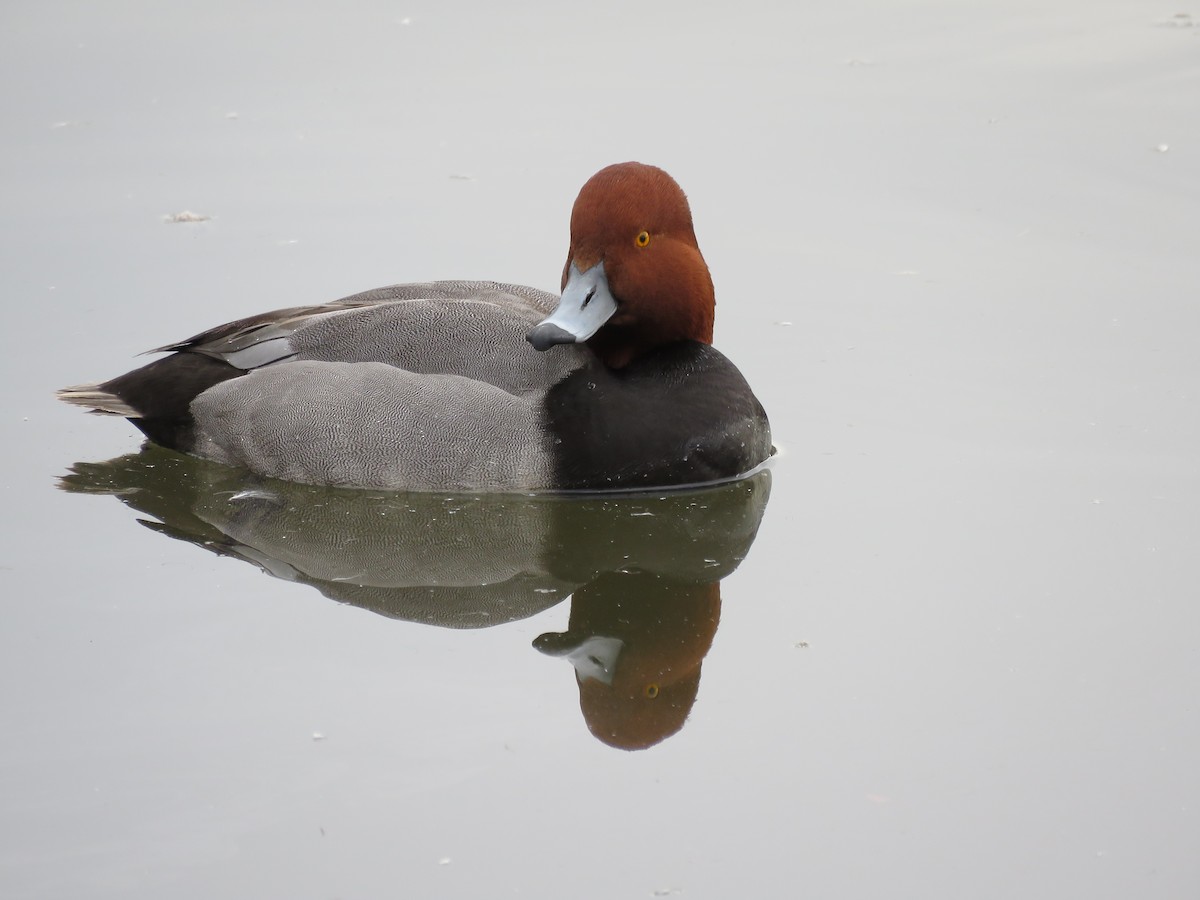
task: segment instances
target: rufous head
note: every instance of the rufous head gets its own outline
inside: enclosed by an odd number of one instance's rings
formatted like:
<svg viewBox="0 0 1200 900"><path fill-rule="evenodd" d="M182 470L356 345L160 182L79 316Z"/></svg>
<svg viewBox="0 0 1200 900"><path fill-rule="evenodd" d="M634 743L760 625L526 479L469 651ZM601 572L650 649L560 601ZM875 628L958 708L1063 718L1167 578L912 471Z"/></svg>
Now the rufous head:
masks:
<svg viewBox="0 0 1200 900"><path fill-rule="evenodd" d="M529 339L540 351L558 343L585 341L607 365L618 369L657 346L686 339L711 344L715 302L710 273L698 247L687 199L677 183L663 169L628 161L603 168L584 184L574 205L570 223L571 241L562 279L562 297L556 311L530 333Z"/></svg>

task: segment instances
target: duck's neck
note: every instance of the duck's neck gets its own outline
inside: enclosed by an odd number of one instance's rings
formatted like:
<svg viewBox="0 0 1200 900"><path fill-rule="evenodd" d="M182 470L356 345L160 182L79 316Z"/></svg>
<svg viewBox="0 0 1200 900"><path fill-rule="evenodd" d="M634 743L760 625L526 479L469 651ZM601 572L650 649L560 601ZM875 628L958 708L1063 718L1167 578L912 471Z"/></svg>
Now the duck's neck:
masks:
<svg viewBox="0 0 1200 900"><path fill-rule="evenodd" d="M665 347L677 344L682 341L694 340L699 343L710 344L710 340L700 341L696 338L684 337L663 338L630 331L619 326L611 330L603 329L587 342L587 346L606 367L613 370L621 370Z"/></svg>
<svg viewBox="0 0 1200 900"><path fill-rule="evenodd" d="M685 341L712 344L715 307L715 297L711 277L701 257L698 265L677 269L682 274L654 285L644 285L635 297L619 301L618 311L586 344L607 367L618 370L663 346Z"/></svg>

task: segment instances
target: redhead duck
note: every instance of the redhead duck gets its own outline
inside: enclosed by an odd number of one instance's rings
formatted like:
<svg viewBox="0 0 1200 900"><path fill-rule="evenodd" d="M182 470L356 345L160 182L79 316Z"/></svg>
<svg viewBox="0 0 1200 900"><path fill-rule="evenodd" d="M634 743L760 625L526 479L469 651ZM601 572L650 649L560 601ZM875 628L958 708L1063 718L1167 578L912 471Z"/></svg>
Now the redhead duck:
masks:
<svg viewBox="0 0 1200 900"><path fill-rule="evenodd" d="M713 283L697 244L686 196L662 169L631 162L605 167L585 183L571 212L571 240L559 297L518 285L458 281L388 286L325 304L280 309L225 324L156 350L170 355L109 381L59 390L59 399L102 413L128 417L153 443L271 477L306 483L411 490L493 491L638 490L732 479L760 466L772 453L768 417L738 369L711 345L714 315Z"/></svg>

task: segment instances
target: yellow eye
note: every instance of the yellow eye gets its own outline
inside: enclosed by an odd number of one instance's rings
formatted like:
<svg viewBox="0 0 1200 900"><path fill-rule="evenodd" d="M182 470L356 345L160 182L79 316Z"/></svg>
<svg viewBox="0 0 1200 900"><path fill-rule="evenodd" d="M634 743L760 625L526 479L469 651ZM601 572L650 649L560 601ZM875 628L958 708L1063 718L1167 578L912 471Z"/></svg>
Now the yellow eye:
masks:
<svg viewBox="0 0 1200 900"><path fill-rule="evenodd" d="M659 686L653 683L646 685L644 692L645 696L650 699L653 699L657 697L659 693Z"/></svg>
<svg viewBox="0 0 1200 900"><path fill-rule="evenodd" d="M638 247L645 247L649 245L651 238L648 231L643 230L635 237L635 242Z"/></svg>

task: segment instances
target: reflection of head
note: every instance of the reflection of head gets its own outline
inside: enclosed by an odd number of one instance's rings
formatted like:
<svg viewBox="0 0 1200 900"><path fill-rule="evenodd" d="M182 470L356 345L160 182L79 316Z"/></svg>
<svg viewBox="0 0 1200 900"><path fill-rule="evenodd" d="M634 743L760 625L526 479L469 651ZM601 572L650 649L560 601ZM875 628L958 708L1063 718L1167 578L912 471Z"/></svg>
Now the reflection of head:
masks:
<svg viewBox="0 0 1200 900"><path fill-rule="evenodd" d="M626 750L645 749L680 730L694 703L700 682L701 666L717 628L720 611L719 584L689 584L642 573L610 573L574 593L568 633L542 635L535 644L545 652L566 655L575 665L582 713L591 732L604 743ZM612 658L604 661L588 648L607 647Z"/></svg>
<svg viewBox="0 0 1200 900"><path fill-rule="evenodd" d="M660 685L646 684L639 690L626 691L617 686L609 686L593 679L579 680L580 705L589 730L599 741L619 749L630 750L645 749L664 740L681 729L695 701L700 679L700 667L698 663L694 670L678 680Z"/></svg>

